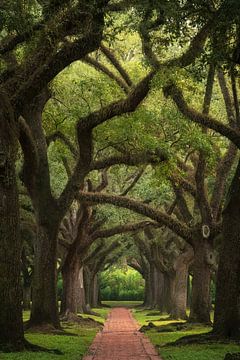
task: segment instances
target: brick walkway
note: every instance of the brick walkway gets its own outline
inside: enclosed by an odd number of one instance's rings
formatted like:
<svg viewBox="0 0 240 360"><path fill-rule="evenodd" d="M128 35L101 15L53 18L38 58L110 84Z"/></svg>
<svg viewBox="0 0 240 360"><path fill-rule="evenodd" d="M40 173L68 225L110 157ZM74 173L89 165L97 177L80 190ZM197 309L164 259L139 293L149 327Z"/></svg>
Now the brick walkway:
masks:
<svg viewBox="0 0 240 360"><path fill-rule="evenodd" d="M123 308L116 308L111 311L106 322L102 332L97 334L92 344L83 360L138 360L136 359L145 360L161 360L155 349L148 339L143 334L138 331L139 326L132 316L130 310Z"/></svg>

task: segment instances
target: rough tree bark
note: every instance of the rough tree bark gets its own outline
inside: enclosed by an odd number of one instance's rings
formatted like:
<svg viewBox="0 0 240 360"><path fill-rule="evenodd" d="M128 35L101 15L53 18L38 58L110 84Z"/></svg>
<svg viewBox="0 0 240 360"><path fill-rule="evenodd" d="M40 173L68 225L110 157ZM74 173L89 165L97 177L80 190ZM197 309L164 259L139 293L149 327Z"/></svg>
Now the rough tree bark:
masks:
<svg viewBox="0 0 240 360"><path fill-rule="evenodd" d="M174 265L175 273L175 288L174 295L170 317L173 319L187 319L187 313L186 315L187 306L187 302L188 280L188 276L189 266L193 258L193 251L191 247L187 247L187 250L180 254L176 260Z"/></svg>
<svg viewBox="0 0 240 360"><path fill-rule="evenodd" d="M62 268L63 288L62 302L61 311L61 315L65 316L64 315L68 313L76 314L79 310L80 305L81 304L80 293L81 284L80 279L80 273L82 265L79 257L75 256L71 263L65 262Z"/></svg>
<svg viewBox="0 0 240 360"><path fill-rule="evenodd" d="M30 159L25 159L22 176L24 182L32 201L36 216L37 232L35 248L32 302L32 308L29 326L37 326L48 323L59 329L60 325L58 314L56 282L57 283L56 271L57 257L57 238L59 226L61 219L59 215L57 204L51 193L50 177L47 153L47 146L44 133L42 126L42 111L49 97L49 93L46 89L42 94L35 98L25 111L24 115L27 121L29 128L29 135L35 144L36 157L35 162L30 162Z"/></svg>
<svg viewBox="0 0 240 360"><path fill-rule="evenodd" d="M95 308L99 306L99 287L98 274L96 274L93 279L93 283L91 289L91 293L90 304L92 308Z"/></svg>
<svg viewBox="0 0 240 360"><path fill-rule="evenodd" d="M208 324L211 323L210 316L210 294L211 272L211 267L208 261L209 257L211 258L213 253L213 248L209 239L203 239L201 233L200 235L193 244L194 250L194 260L192 268L193 270L192 291L192 295L190 311L189 322L204 323Z"/></svg>
<svg viewBox="0 0 240 360"><path fill-rule="evenodd" d="M240 288L239 274L240 266L239 254L240 252L240 211L240 162L239 162L233 179L230 188L226 205L223 214L223 238L220 253L220 258L218 270L216 292L216 300L213 332L220 336L230 338L239 338L240 334L240 315L239 308L240 304L239 300Z"/></svg>
<svg viewBox="0 0 240 360"><path fill-rule="evenodd" d="M35 248L34 274L33 279L32 306L30 321L30 326L35 326L45 324L51 324L58 329L60 325L58 313L57 296L56 288L57 278L56 264L57 262L57 233L58 229L55 224L50 222L47 227L46 223L42 226L38 223L37 240ZM49 212L45 215L48 217L48 221L52 219Z"/></svg>
<svg viewBox="0 0 240 360"><path fill-rule="evenodd" d="M15 166L17 147L17 137L12 107L6 95L2 93L0 95L0 275L0 346L0 350L10 350L8 351L22 350L25 344L23 330L21 302L21 289L20 278L21 264L22 242L20 236L20 228L19 205L18 192L16 180Z"/></svg>

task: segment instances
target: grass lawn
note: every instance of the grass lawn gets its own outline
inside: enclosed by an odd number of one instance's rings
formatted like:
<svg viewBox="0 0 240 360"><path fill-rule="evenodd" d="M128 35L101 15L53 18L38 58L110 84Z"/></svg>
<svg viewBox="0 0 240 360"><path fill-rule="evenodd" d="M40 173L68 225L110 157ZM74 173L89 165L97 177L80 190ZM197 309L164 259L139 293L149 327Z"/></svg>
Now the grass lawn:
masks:
<svg viewBox="0 0 240 360"><path fill-rule="evenodd" d="M94 327L90 324L84 325L84 326L76 324L62 324L65 331L71 333L78 335L79 336L69 336L46 334L26 333L26 339L35 344L51 349L57 349L63 352L65 355L59 355L44 353L36 353L30 352L14 353L4 354L0 353L0 359L3 360L63 360L80 360L86 352L88 348L92 342L96 334L99 330L99 327ZM108 313L110 309L108 308L103 308L101 309L93 309L100 315L98 316L83 315L84 318L91 318L103 324ZM24 312L23 317L24 321L27 321L29 318L30 312Z"/></svg>
<svg viewBox="0 0 240 360"><path fill-rule="evenodd" d="M105 303L107 306L114 307L128 307L133 308L137 306L142 304L142 301L102 301L103 306Z"/></svg>
<svg viewBox="0 0 240 360"><path fill-rule="evenodd" d="M61 350L65 354L60 356L54 354L26 352L22 353L0 354L0 359L5 360L80 360L86 352L96 334L99 330L99 327L94 327L90 324L81 325L71 324L62 324L66 332L73 333L79 336L68 336L44 334L27 333L26 337L30 342L48 348ZM210 331L211 327L195 326L190 329L178 331L158 332L156 328L146 331L146 335L150 338L151 342L157 347L163 360L223 360L226 352L240 352L240 346L233 344L190 345L179 347L165 345L170 342L173 342L183 336L202 333ZM171 327L171 323L177 321L168 321L168 315L164 315L154 310L143 310L137 306L141 304L140 302L126 301L122 302L112 301L103 302L109 307L94 310L99 316L81 315L85 318L91 318L103 324L111 307L122 306L131 308L134 316L140 325L146 325L150 322L157 326L162 326L166 325ZM29 312L24 312L23 317L26 322L29 318Z"/></svg>
<svg viewBox="0 0 240 360"><path fill-rule="evenodd" d="M240 346L233 344L190 345L182 346L166 346L165 343L173 342L182 337L188 335L198 334L210 331L211 327L195 326L192 329L173 332L158 333L156 329L147 330L145 334L148 336L151 341L158 349L163 360L223 360L226 353L229 352L240 352ZM151 322L158 326L171 325L171 323L176 321L167 321L168 315L162 315L154 310L146 310L134 309L133 314L140 325L145 325Z"/></svg>

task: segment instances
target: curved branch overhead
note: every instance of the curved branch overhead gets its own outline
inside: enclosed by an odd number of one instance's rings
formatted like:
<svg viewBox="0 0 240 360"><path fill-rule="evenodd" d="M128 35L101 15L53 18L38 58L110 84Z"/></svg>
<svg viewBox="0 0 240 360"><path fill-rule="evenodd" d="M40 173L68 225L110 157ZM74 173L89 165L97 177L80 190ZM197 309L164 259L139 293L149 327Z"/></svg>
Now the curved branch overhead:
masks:
<svg viewBox="0 0 240 360"><path fill-rule="evenodd" d="M93 193L79 192L78 197L80 201L84 201L92 203L97 203L102 204L106 203L114 205L118 207L123 207L136 212L140 214L148 217L157 222L161 225L164 225L180 236L188 241L192 242L192 234L190 229L179 221L164 213L142 202L130 199L130 198L99 193Z"/></svg>
<svg viewBox="0 0 240 360"><path fill-rule="evenodd" d="M209 115L204 114L194 109L190 108L185 100L182 92L179 87L175 84L171 84L164 88L164 93L166 97L170 96L173 100L182 114L192 121L202 126L205 126L217 132L231 141L240 149L240 131L232 128L222 123Z"/></svg>
<svg viewBox="0 0 240 360"><path fill-rule="evenodd" d="M152 151L152 152L149 151L139 152L135 154L133 153L125 154L121 155L111 156L105 159L101 160L97 160L92 162L90 168L92 170L96 170L103 169L109 167L113 165L123 165L136 166L140 164L149 164L156 165L160 163L168 160L167 153L158 149L157 148L156 152Z"/></svg>

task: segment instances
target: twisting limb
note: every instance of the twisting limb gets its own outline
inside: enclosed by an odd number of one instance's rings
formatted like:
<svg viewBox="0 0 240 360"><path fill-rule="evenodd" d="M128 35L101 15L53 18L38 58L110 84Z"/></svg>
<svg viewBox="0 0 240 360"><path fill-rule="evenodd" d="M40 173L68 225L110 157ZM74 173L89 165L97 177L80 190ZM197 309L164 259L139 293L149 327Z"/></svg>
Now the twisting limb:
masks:
<svg viewBox="0 0 240 360"><path fill-rule="evenodd" d="M24 182L28 182L28 187L29 189L33 187L33 185L34 177L37 171L38 167L38 155L35 143L31 133L31 131L23 117L21 116L18 121L19 125L19 140L24 156L24 162L20 176ZM29 172L31 172L31 176L29 176Z"/></svg>
<svg viewBox="0 0 240 360"><path fill-rule="evenodd" d="M129 266L135 270L143 276L144 274L144 272L141 265L140 264L137 260L138 259L132 258L128 259L127 260L127 265Z"/></svg>
<svg viewBox="0 0 240 360"><path fill-rule="evenodd" d="M106 75L111 79L115 81L120 88L127 94L129 93L130 89L126 82L121 79L123 78L121 78L116 75L104 65L99 62L88 55L82 61L90 65L100 72L104 73Z"/></svg>
<svg viewBox="0 0 240 360"><path fill-rule="evenodd" d="M144 173L144 169L143 168L139 170L134 177L133 181L131 183L120 195L121 196L126 196L129 192L132 188L133 189L136 184L143 174Z"/></svg>
<svg viewBox="0 0 240 360"><path fill-rule="evenodd" d="M187 204L187 203L184 197L182 189L179 187L172 181L172 185L175 195L176 195L177 205L180 211L182 216L185 223L188 224L191 222L192 218L192 216Z"/></svg>
<svg viewBox="0 0 240 360"><path fill-rule="evenodd" d="M91 165L90 170L98 170L118 164L123 164L127 165L134 166L141 164L158 164L163 161L166 161L167 159L166 153L163 152L161 153L158 148L157 150L154 154L154 152L146 151L134 154L130 153L129 154L117 155L106 158L107 159L93 161Z"/></svg>
<svg viewBox="0 0 240 360"><path fill-rule="evenodd" d="M193 183L189 181L181 176L173 174L169 177L170 182L171 181L173 181L181 187L182 189L190 194L195 198L196 196L196 188Z"/></svg>
<svg viewBox="0 0 240 360"><path fill-rule="evenodd" d="M66 213L68 206L74 198L84 178L92 168L91 165L92 161L93 147L92 131L95 127L116 116L128 113L135 111L137 107L147 95L150 89L150 83L155 73L152 71L142 80L135 86L126 98L112 103L104 107L97 111L91 113L85 117L79 119L77 126L77 137L79 149L79 157L71 178L70 178L58 200L58 205L59 209L62 213ZM109 167L106 163L104 167Z"/></svg>
<svg viewBox="0 0 240 360"><path fill-rule="evenodd" d="M210 224L212 219L211 208L208 199L208 195L206 189L205 181L206 159L205 153L202 151L200 151L195 175L196 189L197 189L196 196L196 200L198 204L200 211L203 224ZM214 64L210 64L209 69L207 80L206 88L203 105L203 114L208 116L212 97L213 86L214 82L215 68ZM207 133L208 128L204 127L202 129L203 133Z"/></svg>
<svg viewBox="0 0 240 360"><path fill-rule="evenodd" d="M121 234L123 233L130 232L138 230L143 229L150 226L153 227L158 227L158 225L156 222L150 221L141 221L143 222L129 224L121 225L108 229L100 230L95 231L92 235L92 240L96 240L98 238L107 238L117 234Z"/></svg>
<svg viewBox="0 0 240 360"><path fill-rule="evenodd" d="M231 142L228 148L228 149L223 157L219 163L217 167L216 174L216 179L214 185L214 187L211 199L211 205L213 220L217 222L219 215L220 211L223 200L225 187L226 185L226 181L237 155L237 150L236 146L232 143Z"/></svg>
<svg viewBox="0 0 240 360"><path fill-rule="evenodd" d="M4 55L9 52L13 50L19 45L26 41L30 40L33 37L34 33L40 30L44 27L44 22L41 22L34 25L33 25L31 29L24 32L20 34L6 38L3 39L0 44L0 55Z"/></svg>
<svg viewBox="0 0 240 360"><path fill-rule="evenodd" d="M120 74L128 86L128 87L132 87L133 85L133 83L125 69L122 66L112 51L108 48L102 43L101 44L100 49Z"/></svg>
<svg viewBox="0 0 240 360"><path fill-rule="evenodd" d="M68 148L74 157L76 159L78 156L78 152L76 148L68 138L60 131L57 131L46 137L46 141L48 146L52 143L50 142L54 142L58 140L64 143Z"/></svg>
<svg viewBox="0 0 240 360"><path fill-rule="evenodd" d="M100 193L87 193L81 191L78 196L80 201L84 201L92 203L105 203L112 204L118 207L123 207L136 212L140 214L148 217L157 222L161 225L164 225L183 238L187 241L192 242L192 233L188 227L172 217L166 214L161 211L155 209L150 206L139 201L133 200L129 198L125 197L109 195Z"/></svg>
<svg viewBox="0 0 240 360"><path fill-rule="evenodd" d="M101 173L101 181L98 186L94 189L94 191L99 192L100 192L105 189L108 185L108 178L107 174L108 168L105 168Z"/></svg>
<svg viewBox="0 0 240 360"><path fill-rule="evenodd" d="M123 99L112 103L94 112L79 120L77 127L79 131L83 131L86 129L92 129L97 126L114 117L124 114L134 112L139 104L142 102L147 95L150 89L150 84L155 74L155 71L151 71L148 75L143 78L130 92L126 99Z"/></svg>
<svg viewBox="0 0 240 360"><path fill-rule="evenodd" d="M207 127L217 132L226 137L230 140L240 149L240 131L232 128L222 123L211 116L203 114L196 110L189 107L184 98L181 90L175 84L171 84L164 88L164 94L166 97L170 96L173 100L182 114L192 121L196 123Z"/></svg>
<svg viewBox="0 0 240 360"><path fill-rule="evenodd" d="M225 77L223 72L222 69L219 69L217 75L218 73L218 79L221 90L225 104L226 111L229 124L229 126L234 127L236 124L235 116L233 110L233 106L230 93L228 88L227 85Z"/></svg>

